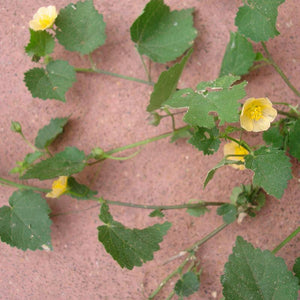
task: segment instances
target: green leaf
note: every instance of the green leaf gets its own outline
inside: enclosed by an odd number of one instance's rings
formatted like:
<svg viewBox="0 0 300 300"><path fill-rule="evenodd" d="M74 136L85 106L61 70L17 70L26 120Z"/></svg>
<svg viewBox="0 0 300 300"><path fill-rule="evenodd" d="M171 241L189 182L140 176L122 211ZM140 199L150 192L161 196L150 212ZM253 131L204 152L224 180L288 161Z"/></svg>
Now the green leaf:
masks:
<svg viewBox="0 0 300 300"><path fill-rule="evenodd" d="M52 35L46 31L35 31L31 29L30 30L30 41L26 47L25 46L25 51L28 55L33 57L34 60L39 60L41 56L42 57L48 55L52 53L54 49L55 43L54 39Z"/></svg>
<svg viewBox="0 0 300 300"><path fill-rule="evenodd" d="M106 224L98 227L98 239L104 246L106 250L118 263L122 268L133 269L134 266L140 266L145 262L153 259L153 252L154 252L160 249L159 244L163 239L163 237L171 226L171 223L167 222L160 224L156 224L141 230L139 229L130 229L125 227L120 223L114 220L110 213L107 205L103 203L99 217L98 218Z"/></svg>
<svg viewBox="0 0 300 300"><path fill-rule="evenodd" d="M50 210L45 200L38 194L30 190L18 190L12 194L12 195L9 199L10 206L4 206L0 208L0 237L2 241L14 247L24 250L28 249L32 250L41 249L48 250L52 249L50 231L51 221L49 217Z"/></svg>
<svg viewBox="0 0 300 300"><path fill-rule="evenodd" d="M300 286L300 257L298 257L297 259L296 257L295 263L293 267L293 272L294 272L296 277L298 278L299 284Z"/></svg>
<svg viewBox="0 0 300 300"><path fill-rule="evenodd" d="M76 80L76 74L73 66L69 65L67 61L58 60L52 61L46 66L46 69L42 68L34 68L26 72L24 80L27 86L33 97L37 97L44 100L49 99L54 99L59 100L65 102L65 94L68 90L73 84Z"/></svg>
<svg viewBox="0 0 300 300"><path fill-rule="evenodd" d="M197 31L193 26L193 9L187 9L179 11L174 11L170 12L170 8L164 4L163 0L151 0L146 6L142 15L137 18L130 29L132 41L136 43L137 50L141 55L145 54L152 60L156 62L163 63L174 60L185 52L189 48L193 45L193 41L197 35Z"/></svg>
<svg viewBox="0 0 300 300"><path fill-rule="evenodd" d="M267 145L271 145L274 148L281 148L283 147L284 139L283 135L280 132L280 130L278 126L273 126L275 127L270 127L268 130L263 132L263 138Z"/></svg>
<svg viewBox="0 0 300 300"><path fill-rule="evenodd" d="M25 173L20 179L29 179L36 178L41 180L50 179L61 176L69 176L73 174L77 173L83 170L86 165L84 161L86 157L83 151L81 151L75 147L66 147L64 151L58 153L49 159L43 160L36 164Z"/></svg>
<svg viewBox="0 0 300 300"><path fill-rule="evenodd" d="M191 295L199 290L200 284L198 277L194 272L189 271L182 276L182 278L177 281L175 285L174 290L177 295L187 297Z"/></svg>
<svg viewBox="0 0 300 300"><path fill-rule="evenodd" d="M252 44L247 40L244 36L237 32L230 32L230 40L226 48L225 54L223 58L220 74L222 76L230 74L235 75L243 75L249 73L249 68L253 65L256 55L256 54L253 50Z"/></svg>
<svg viewBox="0 0 300 300"><path fill-rule="evenodd" d="M288 269L284 261L281 257L277 257L268 250L255 249L252 245L239 236L236 240L236 244L233 250L233 254L230 255L228 261L225 265L224 275L221 276L221 282L223 286L223 294L226 299L231 299L280 300L296 300L298 295L298 285L297 280Z"/></svg>
<svg viewBox="0 0 300 300"><path fill-rule="evenodd" d="M277 10L279 5L283 3L286 0L244 0L244 6L240 7L236 16L235 20L235 24L238 28L238 31L243 34L248 38L256 42L266 41L269 39L279 35L279 33L276 28L276 21L278 13Z"/></svg>
<svg viewBox="0 0 300 300"><path fill-rule="evenodd" d="M224 157L217 165L208 172L204 183L204 189L206 186L210 181L213 177L215 173L219 168L224 166L226 165L235 164L239 165L244 163L242 161L226 160Z"/></svg>
<svg viewBox="0 0 300 300"><path fill-rule="evenodd" d="M76 51L82 54L89 54L105 43L106 36L105 31L105 22L103 21L103 17L95 8L92 0L87 0L83 2L78 2L75 4L71 4L60 10L59 14L55 22L57 28L56 37L61 45L63 45L68 51Z"/></svg>
<svg viewBox="0 0 300 300"><path fill-rule="evenodd" d="M80 200L84 200L93 199L94 197L98 192L90 189L86 185L78 183L74 177L69 177L68 180L68 190L66 194L70 195L72 197Z"/></svg>
<svg viewBox="0 0 300 300"><path fill-rule="evenodd" d="M291 129L289 135L288 143L289 149L289 153L300 161L300 122L299 118Z"/></svg>
<svg viewBox="0 0 300 300"><path fill-rule="evenodd" d="M197 217L199 217L203 215L210 210L205 206L199 206L201 207L193 208L189 208L185 211L192 216ZM190 200L192 201L189 201L189 203L196 203L194 204L200 203L198 204L203 204L203 201L194 200Z"/></svg>
<svg viewBox="0 0 300 300"><path fill-rule="evenodd" d="M217 209L217 213L219 216L223 216L223 221L228 224L229 224L235 221L237 217L237 210L236 206L232 204L227 203L222 205Z"/></svg>
<svg viewBox="0 0 300 300"><path fill-rule="evenodd" d="M194 133L192 137L188 142L204 153L206 155L210 155L216 152L219 148L219 146L221 142L219 138L219 131L217 127L212 127L214 128L210 129L203 127L198 127L196 131Z"/></svg>
<svg viewBox="0 0 300 300"><path fill-rule="evenodd" d="M291 164L288 157L285 155L284 151L265 147L262 147L254 152L254 155L249 155L245 156L245 164L246 168L250 169L255 172L253 179L253 184L257 186L261 186L267 193L274 196L279 199L281 198L283 194L288 182L292 177L291 168Z"/></svg>
<svg viewBox="0 0 300 300"><path fill-rule="evenodd" d="M151 95L150 102L147 108L147 112L151 112L162 107L162 105L172 94L176 89L179 80L183 70L187 62L193 51L191 48L188 53L182 58L181 62L176 64L170 68L166 71L162 72L157 82L154 86L154 89Z"/></svg>
<svg viewBox="0 0 300 300"><path fill-rule="evenodd" d="M185 115L183 120L187 123L195 127L197 126L202 127L211 128L215 127L215 123L214 116L210 114L215 111L218 115L220 120L220 126L227 122L231 123L239 121L239 115L238 111L240 107L238 100L242 99L246 94L245 90L246 82L231 86L239 77L230 76L226 76L217 79L217 80L209 82L201 82L197 87L196 92L191 89L183 89L174 93L164 104L174 108L182 108L189 107L188 111Z"/></svg>
<svg viewBox="0 0 300 300"><path fill-rule="evenodd" d="M186 139L191 137L192 135L191 128L187 126L188 127L184 127L173 132L172 137L171 135L170 143L172 143L180 139Z"/></svg>
<svg viewBox="0 0 300 300"><path fill-rule="evenodd" d="M156 209L150 213L149 216L150 217L154 217L163 218L164 216L163 212L159 209Z"/></svg>
<svg viewBox="0 0 300 300"><path fill-rule="evenodd" d="M28 169L29 169L34 162L45 154L45 153L39 151L35 151L35 152L27 154L24 159L23 161L17 161L16 163L18 166L9 171L13 174L15 173L19 173L17 174L21 175Z"/></svg>
<svg viewBox="0 0 300 300"><path fill-rule="evenodd" d="M42 149L46 148L54 141L57 136L63 132L63 127L67 124L68 120L68 118L54 118L56 119L51 119L50 123L42 128L38 131L38 134L35 140L35 146L40 149Z"/></svg>

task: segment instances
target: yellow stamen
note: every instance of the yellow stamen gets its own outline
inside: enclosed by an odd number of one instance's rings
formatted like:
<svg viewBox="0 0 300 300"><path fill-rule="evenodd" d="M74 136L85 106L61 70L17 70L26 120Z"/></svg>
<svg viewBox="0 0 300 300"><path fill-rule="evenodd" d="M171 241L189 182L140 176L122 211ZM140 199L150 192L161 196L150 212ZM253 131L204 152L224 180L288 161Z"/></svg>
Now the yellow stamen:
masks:
<svg viewBox="0 0 300 300"><path fill-rule="evenodd" d="M249 110L250 112L250 117L251 119L255 119L257 122L262 116L262 107L257 105L252 106Z"/></svg>

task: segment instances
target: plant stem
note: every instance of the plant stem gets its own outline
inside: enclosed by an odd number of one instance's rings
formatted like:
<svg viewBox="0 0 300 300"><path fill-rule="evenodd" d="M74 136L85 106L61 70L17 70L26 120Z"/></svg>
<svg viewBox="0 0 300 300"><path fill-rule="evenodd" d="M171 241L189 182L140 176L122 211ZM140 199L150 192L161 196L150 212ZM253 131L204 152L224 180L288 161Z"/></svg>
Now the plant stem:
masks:
<svg viewBox="0 0 300 300"><path fill-rule="evenodd" d="M175 294L175 292L176 291L172 290L168 297L167 296L166 300L171 300Z"/></svg>
<svg viewBox="0 0 300 300"><path fill-rule="evenodd" d="M131 144L120 147L106 151L104 156L104 157L101 158L93 162L87 164L89 165L93 165L98 163L108 158L105 156L109 156L113 154L121 152L125 150L131 149L140 146L145 145L149 143L163 139L170 136L175 132L173 131L171 132L166 133L156 136ZM179 130L186 127L181 127L183 128L176 129Z"/></svg>
<svg viewBox="0 0 300 300"><path fill-rule="evenodd" d="M240 141L227 135L225 135L224 138L226 138L237 143L238 144L243 147L251 153L252 151L249 145L245 142L244 141Z"/></svg>
<svg viewBox="0 0 300 300"><path fill-rule="evenodd" d="M151 77L150 72L149 72L144 60L143 56L139 53L140 58L142 62L144 69L148 78L148 81L151 82L152 82L152 81Z"/></svg>
<svg viewBox="0 0 300 300"><path fill-rule="evenodd" d="M75 68L75 72L95 73L103 74L115 77L121 78L126 80L133 81L140 83L146 84L152 86L154 85L154 82L150 81L147 81L133 77L123 75L116 73L111 72L100 69L94 68Z"/></svg>
<svg viewBox="0 0 300 300"><path fill-rule="evenodd" d="M202 245L217 234L229 225L230 224L224 223L218 227L210 233L200 240L195 243L191 246L184 251L188 251L187 252L193 251L197 251L200 246Z"/></svg>
<svg viewBox="0 0 300 300"><path fill-rule="evenodd" d="M176 129L175 119L173 114L166 108L164 108L164 111L171 117L172 121L172 128L174 132Z"/></svg>
<svg viewBox="0 0 300 300"><path fill-rule="evenodd" d="M128 207L137 208L159 210L170 210L174 209L201 208L209 206L220 206L226 203L224 202L203 202L205 201L198 203L188 203L176 205L147 205L131 203L117 201L107 200L102 200L108 204L120 206L124 206ZM98 197L97 200L99 200Z"/></svg>
<svg viewBox="0 0 300 300"><path fill-rule="evenodd" d="M0 184L13 187L20 189L34 190L47 193L48 192L50 192L50 189L41 188L33 186L26 185L20 184L10 180L5 179L1 177L0 178Z"/></svg>
<svg viewBox="0 0 300 300"><path fill-rule="evenodd" d="M272 253L275 254L283 247L291 240L299 233L300 233L300 225L298 228L291 233L288 237L272 250Z"/></svg>
<svg viewBox="0 0 300 300"><path fill-rule="evenodd" d="M278 65L276 64L267 48L266 44L263 42L261 42L263 48L266 53L268 61L275 69L277 72L282 78L291 90L299 97L300 97L300 93L292 84L284 73Z"/></svg>
<svg viewBox="0 0 300 300"><path fill-rule="evenodd" d="M152 292L152 293L148 298L148 300L150 300L154 298L166 284L171 278L178 274L179 270L181 270L191 259L191 257L189 255L181 264L162 281L159 285L157 289Z"/></svg>
<svg viewBox="0 0 300 300"><path fill-rule="evenodd" d="M287 112L279 110L277 110L277 113L282 115L287 116L291 118L294 118L299 119L300 117L300 115L292 112Z"/></svg>
<svg viewBox="0 0 300 300"><path fill-rule="evenodd" d="M26 144L27 142L27 144L32 150L37 151L41 151L33 145L24 135L21 131L20 133L19 133L25 142Z"/></svg>
<svg viewBox="0 0 300 300"><path fill-rule="evenodd" d="M273 102L272 100L272 104L282 105L289 106L290 106L290 104L286 102Z"/></svg>
<svg viewBox="0 0 300 300"><path fill-rule="evenodd" d="M193 261L188 267L185 272L186 273L190 272L191 269L195 266L195 262ZM169 295L170 296L167 296L166 300L171 300L175 294L175 289L173 289ZM178 275L179 273L181 277L182 273L182 269L184 268L182 268L178 270Z"/></svg>
<svg viewBox="0 0 300 300"><path fill-rule="evenodd" d="M88 54L88 58L90 62L91 66L93 70L97 69L96 66L95 62L94 62L91 54Z"/></svg>
<svg viewBox="0 0 300 300"><path fill-rule="evenodd" d="M266 66L270 64L268 61L266 61L261 63L260 63L256 65L253 65L249 70L249 72L251 72L255 70Z"/></svg>
<svg viewBox="0 0 300 300"><path fill-rule="evenodd" d="M170 113L166 115L160 115L161 118L170 117L172 114L173 116L178 115L184 113L186 113L186 111L180 111L178 112Z"/></svg>
<svg viewBox="0 0 300 300"><path fill-rule="evenodd" d="M210 233L200 240L196 242L185 250L189 254L181 264L160 283L156 290L155 289L149 297L148 300L153 299L166 284L170 279L179 273L182 269L192 258L194 256L194 252L198 250L198 248L202 245L221 231L230 224L225 223L218 227Z"/></svg>
<svg viewBox="0 0 300 300"><path fill-rule="evenodd" d="M53 156L49 149L47 148L49 147L45 147L45 150L49 156L49 157L53 157Z"/></svg>
<svg viewBox="0 0 300 300"><path fill-rule="evenodd" d="M176 205L147 205L131 203L122 202L120 201L104 200L101 198L95 197L90 200L94 200L104 202L111 205L123 206L135 208L149 209L168 210L174 209L201 208L209 206L219 206L225 204L225 202L207 202L203 201L198 203L188 203ZM0 184L13 187L20 189L25 189L34 190L47 193L51 191L51 189L35 187L35 186L26 185L17 183L13 181L5 179L1 177L0 178ZM87 209L90 209L101 205L101 203L98 204L93 206ZM78 211L73 211L76 213L82 211L80 210ZM64 214L66 213L61 213Z"/></svg>
<svg viewBox="0 0 300 300"><path fill-rule="evenodd" d="M110 150L105 153L109 155L124 151L125 150L134 148L140 146L145 145L152 142L157 141L161 139L163 139L172 135L174 133L173 131L171 132L166 133L156 136L131 144L121 147Z"/></svg>
<svg viewBox="0 0 300 300"><path fill-rule="evenodd" d="M109 200L105 200L101 200L107 203L107 204L135 208L165 210L180 209L197 208L201 208L209 206L220 206L224 204L226 203L224 202L211 202L193 203L189 203L177 205L167 205L163 206L155 205L146 205L130 203ZM81 210L76 210L65 212L60 213L52 215L50 216L56 216L72 214L79 213L83 211L84 211L98 207L102 204L100 203L97 204L92 206ZM91 200L95 200L99 201L99 199L95 197L94 199L89 199Z"/></svg>
<svg viewBox="0 0 300 300"><path fill-rule="evenodd" d="M96 205L91 206L87 208L80 210L74 210L66 212L59 213L53 214L48 215L51 217L55 217L63 215L75 214L79 213L83 211L86 211L92 209L96 207L99 207L100 204L96 204Z"/></svg>

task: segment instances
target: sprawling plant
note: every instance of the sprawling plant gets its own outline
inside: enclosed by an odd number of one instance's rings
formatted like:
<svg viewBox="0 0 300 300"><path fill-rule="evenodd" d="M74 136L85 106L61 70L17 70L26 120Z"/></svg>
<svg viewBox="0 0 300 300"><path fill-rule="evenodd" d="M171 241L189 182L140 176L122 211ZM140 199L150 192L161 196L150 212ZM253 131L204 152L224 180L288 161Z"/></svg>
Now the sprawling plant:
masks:
<svg viewBox="0 0 300 300"><path fill-rule="evenodd" d="M200 286L201 264L197 258L196 253L200 246L234 222L241 222L246 216L255 217L265 204L267 194L278 199L282 197L292 176L290 156L300 160L300 112L297 107L285 102L276 103L261 95L247 96L245 89L247 82L240 77L259 67L271 64L298 98L300 94L271 56L265 42L280 34L276 28L277 8L285 0L246 0L239 9L235 19L236 32L231 32L218 77L208 82L199 82L196 87L176 88L187 63L194 51L193 46L198 31L193 27L193 9L172 10L161 0L152 0L146 5L142 14L135 20L130 29L131 37L139 54L149 80L145 80L113 73L98 68L92 58L92 52L104 44L106 39L104 18L95 8L92 0L70 4L58 12L54 6L40 8L29 23L30 39L25 51L38 66L27 71L23 80L33 96L44 100L51 99L66 102L66 93L75 82L77 73L100 73L154 86L147 108L152 125L159 126L161 119L168 117L172 120L172 130L164 134L106 151L96 146L87 153L75 147L66 147L62 152L52 153L49 147L58 135L62 134L65 126L71 117L53 118L49 124L40 129L33 143L24 136L21 124L16 121L11 121L11 130L19 134L32 149L9 173L20 175L20 179L53 179L52 188L40 188L30 185L25 185L0 177L0 184L18 188L8 200L9 204L0 208L0 241L23 250L52 250L50 229L52 214L45 198L58 198L63 194L81 200L96 200L100 208L98 232L98 238L112 258L123 268L131 269L153 259L153 253L160 249L159 245L172 225L167 221L143 229L127 228L111 216L110 205L123 205L132 208L151 209L150 217L163 218L167 209L185 209L190 215L199 217L205 214L210 206L218 206L217 214L223 218L223 224L201 239L179 253L183 262L148 296L153 300L172 277L179 276L168 300L176 294L181 299L197 292ZM224 157L214 168L209 171L203 184L205 188L213 178L217 170L227 165L242 171L249 168L253 173L252 181L248 184L235 187L228 202L189 201L180 205L152 205L117 202L105 199L95 191L77 181L76 175L90 166L108 159L125 160L133 157L137 152L127 157L116 155L128 149L133 149L171 136L171 141L184 138L199 151L208 156L218 152L222 140L226 141L224 148ZM274 255L299 232L299 226L272 251L258 249L239 236L225 266L221 281L225 299L297 299L300 279L300 259L296 257L293 272L288 269L283 259ZM54 60L51 55L57 42L69 50L87 56L91 64L90 68L73 67L67 60ZM177 60L172 66L161 73L157 81L153 82L145 60L145 55L151 62L164 63ZM262 134L263 144L251 145L248 141L248 131ZM185 126L178 128L175 121L175 114L182 114ZM260 43L265 53L254 52L253 43Z"/></svg>

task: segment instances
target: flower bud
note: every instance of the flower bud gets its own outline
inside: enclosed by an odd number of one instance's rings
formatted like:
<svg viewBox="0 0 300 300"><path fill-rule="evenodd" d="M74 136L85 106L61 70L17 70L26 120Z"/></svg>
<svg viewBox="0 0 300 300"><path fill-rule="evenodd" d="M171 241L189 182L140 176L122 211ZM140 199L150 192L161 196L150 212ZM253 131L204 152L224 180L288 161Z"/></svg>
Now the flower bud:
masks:
<svg viewBox="0 0 300 300"><path fill-rule="evenodd" d="M19 122L15 121L11 121L11 130L14 132L18 133L22 133L22 131L21 124Z"/></svg>
<svg viewBox="0 0 300 300"><path fill-rule="evenodd" d="M92 148L91 155L94 159L100 159L104 156L102 155L106 152L104 150L98 147L97 147L93 149Z"/></svg>
<svg viewBox="0 0 300 300"><path fill-rule="evenodd" d="M154 113L151 113L147 119L150 125L157 126L160 124L161 116L156 112L152 112Z"/></svg>

